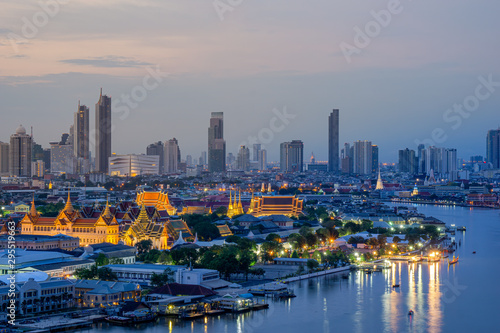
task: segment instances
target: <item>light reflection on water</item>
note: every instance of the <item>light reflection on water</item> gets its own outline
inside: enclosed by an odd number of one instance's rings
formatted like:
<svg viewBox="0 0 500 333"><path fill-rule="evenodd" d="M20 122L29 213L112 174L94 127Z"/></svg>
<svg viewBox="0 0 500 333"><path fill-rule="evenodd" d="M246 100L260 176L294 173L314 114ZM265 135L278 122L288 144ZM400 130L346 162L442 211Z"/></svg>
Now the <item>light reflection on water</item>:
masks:
<svg viewBox="0 0 500 333"><path fill-rule="evenodd" d="M99 324L93 331L120 333L132 331L139 331L151 333L222 332L234 333L275 332L325 333L341 331L350 332L428 332L435 333L446 332L497 331L496 311L500 292L496 279L500 274L500 262L498 254L500 250L500 219L497 211L471 210L462 208L432 207L419 207L425 214L434 216L452 224L467 226L466 238L458 231L455 239L463 241L456 254L461 255L459 264L448 266L446 259L436 263L419 263L393 262L391 268L378 273L368 274L361 272L351 272L346 280L337 275L306 280L290 284L298 297L291 299L271 302L270 309L236 315L231 314L208 318L206 324L203 319L187 322L163 318L155 325L144 325L134 329ZM454 286L456 282L467 288L458 290ZM414 316L407 316L410 309L414 309ZM399 288L392 287L399 283ZM477 250L477 255L471 253Z"/></svg>

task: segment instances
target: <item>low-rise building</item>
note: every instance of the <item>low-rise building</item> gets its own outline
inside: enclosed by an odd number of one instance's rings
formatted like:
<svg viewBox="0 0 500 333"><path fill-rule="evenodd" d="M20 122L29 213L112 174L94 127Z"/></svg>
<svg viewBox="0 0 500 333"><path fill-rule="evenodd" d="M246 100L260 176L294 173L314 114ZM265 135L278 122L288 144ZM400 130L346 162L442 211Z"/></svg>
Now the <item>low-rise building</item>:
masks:
<svg viewBox="0 0 500 333"><path fill-rule="evenodd" d="M50 279L46 281L36 281L33 277L27 281L15 283L15 297L16 311L22 315L34 313L54 312L70 308L74 306L75 287L72 281L64 279ZM9 285L0 286L0 311L7 312L7 308L12 299L9 295L10 289Z"/></svg>
<svg viewBox="0 0 500 333"><path fill-rule="evenodd" d="M52 236L44 235L28 235L20 234L15 236L16 247L21 249L34 250L49 250L60 249L70 251L74 249L79 247L79 238L60 234ZM0 238L0 249L7 249L8 245L8 235L2 235Z"/></svg>
<svg viewBox="0 0 500 333"><path fill-rule="evenodd" d="M110 281L92 280L77 280L75 284L75 297L77 300L79 305L85 307L106 307L113 306L126 301L138 301L141 294L141 288L139 284Z"/></svg>

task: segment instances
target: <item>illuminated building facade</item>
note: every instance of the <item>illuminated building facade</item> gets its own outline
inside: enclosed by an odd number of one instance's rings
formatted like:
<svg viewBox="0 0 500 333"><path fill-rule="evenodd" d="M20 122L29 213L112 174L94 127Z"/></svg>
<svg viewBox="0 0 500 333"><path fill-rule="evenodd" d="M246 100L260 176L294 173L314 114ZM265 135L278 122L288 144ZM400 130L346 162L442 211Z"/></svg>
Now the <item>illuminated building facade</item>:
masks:
<svg viewBox="0 0 500 333"><path fill-rule="evenodd" d="M134 155L114 155L109 158L109 174L112 176L127 177L134 177L140 175L154 175L159 174L159 156L155 155Z"/></svg>
<svg viewBox="0 0 500 333"><path fill-rule="evenodd" d="M143 205L148 206L152 206L161 211L162 210L167 211L169 215L176 215L177 211L174 207L170 204L167 192L160 191L158 192L141 191L137 193L136 201L137 205L141 206Z"/></svg>
<svg viewBox="0 0 500 333"><path fill-rule="evenodd" d="M280 215L293 216L297 217L302 214L303 208L303 200L298 199L294 196L264 196L260 197L253 197L251 203L249 211L247 213L257 217L263 216L276 215Z"/></svg>
<svg viewBox="0 0 500 333"><path fill-rule="evenodd" d="M234 197L234 202L232 197L231 190L229 195L230 199L227 214L228 217L232 218L233 216L240 215L245 213L242 206L241 199L241 192L239 193L239 197L237 201L236 191Z"/></svg>

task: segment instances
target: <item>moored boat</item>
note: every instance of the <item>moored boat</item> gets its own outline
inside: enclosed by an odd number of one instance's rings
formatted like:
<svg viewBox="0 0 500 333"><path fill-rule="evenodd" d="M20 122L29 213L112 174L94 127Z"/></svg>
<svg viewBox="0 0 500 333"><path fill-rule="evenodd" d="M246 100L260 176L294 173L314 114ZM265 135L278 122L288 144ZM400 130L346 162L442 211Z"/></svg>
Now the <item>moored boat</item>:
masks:
<svg viewBox="0 0 500 333"><path fill-rule="evenodd" d="M449 259L448 264L451 265L457 263L459 260L459 256L455 257L454 255L453 258L451 261Z"/></svg>

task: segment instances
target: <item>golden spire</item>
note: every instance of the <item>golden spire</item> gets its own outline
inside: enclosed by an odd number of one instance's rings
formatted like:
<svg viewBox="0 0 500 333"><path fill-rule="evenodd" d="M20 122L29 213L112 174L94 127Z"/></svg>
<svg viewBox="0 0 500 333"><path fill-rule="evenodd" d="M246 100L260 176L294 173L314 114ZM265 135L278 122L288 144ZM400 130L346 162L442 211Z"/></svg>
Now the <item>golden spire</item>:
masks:
<svg viewBox="0 0 500 333"><path fill-rule="evenodd" d="M38 215L38 213L35 206L34 197L34 193L33 196L32 203L30 211L30 216L33 216L34 217Z"/></svg>
<svg viewBox="0 0 500 333"><path fill-rule="evenodd" d="M74 211L74 209L71 203L70 196L70 191L68 188L68 196L65 207L64 207L63 211L70 213L73 213Z"/></svg>
<svg viewBox="0 0 500 333"><path fill-rule="evenodd" d="M106 206L104 212L103 211L102 216L107 217L112 217L112 215L109 208L109 198L107 198Z"/></svg>
<svg viewBox="0 0 500 333"><path fill-rule="evenodd" d="M228 209L228 210L232 210L233 209L232 198L231 189L230 192L229 198L230 198Z"/></svg>
<svg viewBox="0 0 500 333"><path fill-rule="evenodd" d="M141 206L141 210L137 218L137 222L138 221L142 222L140 221L147 222L149 220L144 203Z"/></svg>
<svg viewBox="0 0 500 333"><path fill-rule="evenodd" d="M242 209L241 198L241 191L239 191L239 196L238 205L238 209Z"/></svg>

